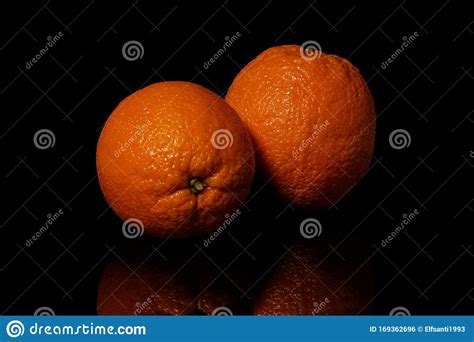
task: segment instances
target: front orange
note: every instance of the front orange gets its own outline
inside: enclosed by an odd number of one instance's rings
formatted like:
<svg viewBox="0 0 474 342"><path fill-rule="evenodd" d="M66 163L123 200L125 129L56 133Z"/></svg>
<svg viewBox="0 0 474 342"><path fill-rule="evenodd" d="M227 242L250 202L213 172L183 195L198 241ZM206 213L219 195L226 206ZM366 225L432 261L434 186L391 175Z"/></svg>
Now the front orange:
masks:
<svg viewBox="0 0 474 342"><path fill-rule="evenodd" d="M248 194L254 171L254 160L252 143L242 122L232 108L216 94L198 85L186 82L162 82L151 85L132 94L122 101L109 117L101 133L97 148L97 168L100 185L106 199L113 210L124 220L132 218L143 222L145 234L160 237L187 237L211 232L229 215L242 206Z"/></svg>

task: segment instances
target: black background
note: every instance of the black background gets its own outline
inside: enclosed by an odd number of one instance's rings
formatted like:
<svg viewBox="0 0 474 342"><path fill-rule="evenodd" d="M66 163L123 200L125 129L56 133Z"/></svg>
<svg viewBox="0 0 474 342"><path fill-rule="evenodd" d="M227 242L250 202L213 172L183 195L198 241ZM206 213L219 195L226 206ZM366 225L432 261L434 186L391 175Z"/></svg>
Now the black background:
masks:
<svg viewBox="0 0 474 342"><path fill-rule="evenodd" d="M472 132L472 59L472 12L452 2L393 2L359 3L328 1L278 3L274 2L178 3L151 1L125 2L55 2L39 3L15 1L2 4L0 15L1 33L1 207L0 223L1 281L0 309L3 314L32 314L39 307L48 306L58 314L95 314L97 285L102 267L116 244L126 241L121 232L121 221L108 207L100 192L95 170L95 149L101 126L118 103L129 94L146 85L165 80L193 81L223 95L240 69L262 51L271 46L317 41L325 53L333 53L349 59L365 77L374 96L378 116L375 154L372 166L360 185L334 207L324 212L303 212L274 199L265 187L248 202L241 219L218 241L226 255L215 260L223 265L239 254L239 263L258 273L271 261L298 231L300 222L307 217L316 217L323 225L323 234L333 231L367 240L371 249L377 295L373 302L373 313L387 315L393 307L403 306L413 314L473 314L472 190ZM403 213L420 212L404 231L388 246L377 251L381 241L400 223ZM39 230L48 215L60 209L65 212L57 222L29 248L24 242ZM129 40L138 40L144 47L144 57L133 62L123 59L121 48ZM33 143L34 133L43 127L54 131L56 142L52 148L40 150ZM389 133L400 128L409 131L411 145L398 151L389 145ZM29 70L25 64L60 30L64 35L56 45ZM237 31L242 34L237 42L207 70L202 65ZM404 38L416 32L420 35L386 70L380 66L400 45ZM165 254L168 242L150 241ZM257 261L241 250L256 238L247 250ZM261 183L255 182L254 191L260 190ZM189 240L187 249L197 248Z"/></svg>

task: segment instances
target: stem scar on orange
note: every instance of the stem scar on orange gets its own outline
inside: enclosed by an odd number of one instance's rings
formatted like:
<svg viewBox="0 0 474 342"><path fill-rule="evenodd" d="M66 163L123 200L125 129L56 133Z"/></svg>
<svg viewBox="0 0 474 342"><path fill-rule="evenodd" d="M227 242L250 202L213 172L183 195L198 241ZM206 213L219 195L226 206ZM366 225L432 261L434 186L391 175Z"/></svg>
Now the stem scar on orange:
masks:
<svg viewBox="0 0 474 342"><path fill-rule="evenodd" d="M270 48L262 53L242 69L233 82L226 97L226 101L235 109L248 129L256 149L257 169L268 178L276 191L282 198L295 205L311 209L320 209L328 207L335 203L357 184L367 170L372 158L375 136L375 112L372 96L364 80L356 68L348 61L337 56L320 53L305 55L296 44Z"/></svg>
<svg viewBox="0 0 474 342"><path fill-rule="evenodd" d="M254 171L253 147L247 131L238 116L230 106L216 94L198 85L187 82L162 82L151 85L132 94L122 101L109 117L100 135L96 157L98 176L102 191L110 207L123 219L135 218L143 222L145 234L160 237L186 237L212 232L224 219L226 214L230 214L242 206L248 194Z"/></svg>

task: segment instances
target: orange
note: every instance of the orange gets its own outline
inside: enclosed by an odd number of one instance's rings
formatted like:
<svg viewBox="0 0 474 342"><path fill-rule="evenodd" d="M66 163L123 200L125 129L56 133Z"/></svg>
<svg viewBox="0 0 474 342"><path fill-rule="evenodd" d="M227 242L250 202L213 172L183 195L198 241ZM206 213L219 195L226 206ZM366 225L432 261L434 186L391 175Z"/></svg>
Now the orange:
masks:
<svg viewBox="0 0 474 342"><path fill-rule="evenodd" d="M118 247L114 252L114 256L107 264L102 274L98 289L97 311L98 315L207 315L228 314L242 314L250 311L249 303L242 299L237 286L241 286L245 280L245 275L237 274L234 269L226 270L226 275L222 274L213 262L203 256L197 256L190 259L188 253L175 246L172 254L165 252L166 256L161 256L164 246L160 250L160 254L156 253L151 246L144 243L140 243L124 248Z"/></svg>
<svg viewBox="0 0 474 342"><path fill-rule="evenodd" d="M356 315L361 313L369 314L373 297L372 266L367 254L369 248L360 240L347 240L341 245L341 236L332 236L328 239L309 241L297 241L281 258L272 270L264 279L253 300L253 314L258 315ZM336 251L332 250L330 246L338 246Z"/></svg>
<svg viewBox="0 0 474 342"><path fill-rule="evenodd" d="M185 237L212 232L229 215L242 206L248 194L254 171L254 160L252 143L246 129L236 113L224 100L214 93L198 85L187 82L162 82L151 85L132 94L123 100L107 120L98 141L96 159L99 182L106 200L118 216L125 220L131 219L140 220L146 234L159 237Z"/></svg>
<svg viewBox="0 0 474 342"><path fill-rule="evenodd" d="M248 128L256 150L257 169L269 178L273 187L280 196L294 205L312 209L326 208L334 204L356 185L367 170L372 158L375 134L375 111L372 97L366 83L356 68L348 61L338 56L318 53L309 54L298 46L290 45L274 47L266 50L242 69L233 82L226 97L226 101L234 108Z"/></svg>
<svg viewBox="0 0 474 342"><path fill-rule="evenodd" d="M192 314L195 308L193 291L185 272L178 272L180 267L185 261L174 260L166 262L157 254L148 259L135 257L115 258L106 265L100 280L98 292L97 311L98 315L177 315L182 314L187 315Z"/></svg>

